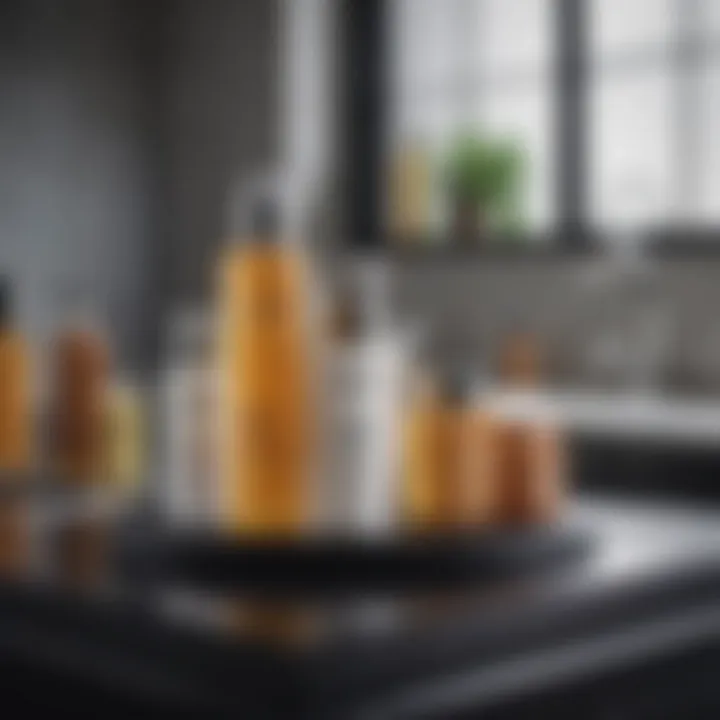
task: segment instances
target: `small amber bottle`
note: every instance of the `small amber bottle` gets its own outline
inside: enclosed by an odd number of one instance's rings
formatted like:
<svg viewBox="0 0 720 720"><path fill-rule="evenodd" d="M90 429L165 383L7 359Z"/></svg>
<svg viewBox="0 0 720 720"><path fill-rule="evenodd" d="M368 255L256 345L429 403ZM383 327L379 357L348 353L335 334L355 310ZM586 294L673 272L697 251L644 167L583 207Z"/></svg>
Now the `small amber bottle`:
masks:
<svg viewBox="0 0 720 720"><path fill-rule="evenodd" d="M105 458L106 429L105 424L108 394L109 360L108 344L98 325L87 315L79 314L70 319L65 329L61 330L55 339L51 355L50 452L52 469L63 481L84 486L96 484L102 477Z"/></svg>
<svg viewBox="0 0 720 720"><path fill-rule="evenodd" d="M30 359L25 341L12 325L11 292L7 279L0 279L0 474L14 474L28 470L31 464L32 444L32 422L30 380Z"/></svg>
<svg viewBox="0 0 720 720"><path fill-rule="evenodd" d="M494 520L495 492L494 425L490 416L478 406L471 383L457 375L446 378L434 386L424 383L416 390L406 426L405 507L410 526L417 531L468 531L488 524Z"/></svg>
<svg viewBox="0 0 720 720"><path fill-rule="evenodd" d="M222 440L221 461L224 514L231 532L256 535L295 535L307 526L313 502L311 485L313 478L315 412L313 381L312 285L305 255L289 238L283 227L284 218L280 199L271 187L255 189L245 209L239 240L229 243L221 256L219 314L221 425Z"/></svg>

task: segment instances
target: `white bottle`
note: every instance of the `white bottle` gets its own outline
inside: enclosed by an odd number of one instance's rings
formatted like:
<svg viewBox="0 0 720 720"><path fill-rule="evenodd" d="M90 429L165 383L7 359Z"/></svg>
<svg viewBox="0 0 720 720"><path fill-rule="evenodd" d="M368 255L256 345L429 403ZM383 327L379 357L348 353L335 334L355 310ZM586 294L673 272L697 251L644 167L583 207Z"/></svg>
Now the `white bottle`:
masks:
<svg viewBox="0 0 720 720"><path fill-rule="evenodd" d="M161 507L169 522L176 525L194 527L213 527L218 521L219 487L216 440L218 436L217 387L215 367L212 358L214 326L207 314L200 311L186 311L177 315L171 324L167 361L161 384L161 400L163 433L161 467L162 484Z"/></svg>
<svg viewBox="0 0 720 720"><path fill-rule="evenodd" d="M406 349L403 339L384 319L381 269L375 267L363 267L360 271L358 289L345 293L345 305L340 307L339 325L330 342L325 365L325 418L323 438L324 458L320 499L321 527L330 534L369 537L393 533L397 526L398 509L401 415Z"/></svg>

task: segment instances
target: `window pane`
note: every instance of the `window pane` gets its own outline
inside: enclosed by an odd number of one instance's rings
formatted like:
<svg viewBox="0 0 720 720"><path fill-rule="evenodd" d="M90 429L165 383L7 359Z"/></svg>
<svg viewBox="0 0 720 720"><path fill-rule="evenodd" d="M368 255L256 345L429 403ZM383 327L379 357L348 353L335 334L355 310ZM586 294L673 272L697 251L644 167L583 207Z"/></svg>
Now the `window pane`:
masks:
<svg viewBox="0 0 720 720"><path fill-rule="evenodd" d="M553 38L553 20L554 0L468 0L475 5L473 18L468 20L476 22L477 67L483 76L491 76L497 72L518 71L544 71L548 69L552 58Z"/></svg>
<svg viewBox="0 0 720 720"><path fill-rule="evenodd" d="M476 118L480 129L500 138L511 140L518 143L524 151L527 171L524 196L521 208L522 219L529 228L536 230L545 229L554 218L554 150L551 108L549 88L543 83L532 89L516 93L491 93L478 102Z"/></svg>
<svg viewBox="0 0 720 720"><path fill-rule="evenodd" d="M711 221L717 223L720 219L720 62L714 61L703 68L698 79L700 88L699 96L700 100L700 170L699 195L700 201L698 209L699 220L706 222Z"/></svg>
<svg viewBox="0 0 720 720"><path fill-rule="evenodd" d="M418 147L423 148L433 174L432 226L447 226L447 204L440 176L443 154L460 129L467 130L477 123L478 131L505 138L515 138L527 155L526 190L520 220L531 229L544 228L552 219L554 172L552 164L551 85L542 73L550 68L555 0L391 0L392 110L388 165L392 175Z"/></svg>
<svg viewBox="0 0 720 720"><path fill-rule="evenodd" d="M670 72L661 69L651 72L634 73L629 75L606 74L596 77L591 94L590 131L590 189L591 213L595 222L604 226L648 226L670 219L673 215L670 205L672 189L670 96Z"/></svg>
<svg viewBox="0 0 720 720"><path fill-rule="evenodd" d="M435 102L421 97L403 103L397 106L393 115L392 125L394 139L399 142L405 140L421 142L434 152L439 151L444 144L448 142L459 127L458 115L451 103L443 102Z"/></svg>
<svg viewBox="0 0 720 720"><path fill-rule="evenodd" d="M590 23L593 53L600 56L665 44L671 39L673 29L676 24L674 10L675 0L590 0Z"/></svg>
<svg viewBox="0 0 720 720"><path fill-rule="evenodd" d="M393 72L392 80L397 92L412 93L449 85L455 82L462 55L459 50L458 25L459 9L466 0L393 0L390 7L390 49Z"/></svg>
<svg viewBox="0 0 720 720"><path fill-rule="evenodd" d="M390 185L386 188L389 193L388 220L393 225L392 217L395 211L392 186L398 163L408 151L422 153L421 168L415 168L414 174L427 175L427 186L423 186L420 202L425 207L415 209L412 214L418 212L423 219L418 221L422 233L443 233L448 227L448 212L446 199L442 184L441 173L442 162L449 144L459 130L458 114L450 103L429 101L419 98L396 107L392 121L392 133L388 149L389 153L387 161L388 179Z"/></svg>
<svg viewBox="0 0 720 720"><path fill-rule="evenodd" d="M700 4L699 23L701 34L707 37L712 37L716 39L720 39L720 2L717 0L699 0Z"/></svg>

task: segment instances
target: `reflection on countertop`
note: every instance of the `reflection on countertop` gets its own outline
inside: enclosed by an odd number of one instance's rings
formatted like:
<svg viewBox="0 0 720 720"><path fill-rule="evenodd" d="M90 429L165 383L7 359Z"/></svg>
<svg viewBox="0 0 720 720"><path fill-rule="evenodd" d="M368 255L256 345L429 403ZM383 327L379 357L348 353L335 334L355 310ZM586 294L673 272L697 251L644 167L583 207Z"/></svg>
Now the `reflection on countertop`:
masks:
<svg viewBox="0 0 720 720"><path fill-rule="evenodd" d="M569 603L630 590L653 578L669 579L697 569L714 573L720 583L720 512L685 508L668 503L611 499L599 496L583 496L573 502L564 521L569 526L585 530L591 541L591 551L576 562L544 574L487 582L481 578L448 588L367 592L360 596L297 597L285 592L272 595L246 589L213 593L172 580L155 580L145 584L123 578L111 565L111 558L96 582L68 583L62 576L36 572L33 567L2 580L5 591L15 586L40 594L60 592L67 600L76 597L82 605L96 601L137 609L177 628L184 626L238 638L306 642L355 637L366 641L373 636L411 632L445 623L460 624L466 619L482 617L490 628L503 618L511 629L535 613Z"/></svg>
<svg viewBox="0 0 720 720"><path fill-rule="evenodd" d="M649 657L684 649L720 633L720 513L680 508L672 505L583 496L574 503L565 522L584 529L593 541L590 553L576 563L542 574L495 582L472 581L461 587L308 599L259 595L248 590L213 594L157 578L133 583L117 573L108 554L106 570L95 584L64 583L61 578L29 572L0 581L0 651L10 658L18 654L50 667L72 663L74 671L96 679L118 676L137 693L160 687L179 703L191 700L205 706L236 710L278 709L278 716L295 716L296 703L313 717L313 706L367 708L371 718L378 704L407 703L424 708L447 702L471 692L474 703L522 691L530 684L566 683L579 673L587 677L622 664L642 663Z"/></svg>

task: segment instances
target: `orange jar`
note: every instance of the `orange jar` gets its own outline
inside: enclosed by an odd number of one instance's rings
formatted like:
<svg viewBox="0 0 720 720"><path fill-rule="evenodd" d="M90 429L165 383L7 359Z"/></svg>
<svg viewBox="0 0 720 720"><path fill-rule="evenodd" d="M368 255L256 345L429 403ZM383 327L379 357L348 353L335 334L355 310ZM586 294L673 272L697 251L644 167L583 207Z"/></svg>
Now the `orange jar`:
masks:
<svg viewBox="0 0 720 720"><path fill-rule="evenodd" d="M471 424L472 445L470 450L471 456L470 486L467 503L468 522L476 527L492 525L496 522L498 502L497 470L498 466L497 449L498 428L495 419L491 413L478 402L473 405Z"/></svg>
<svg viewBox="0 0 720 720"><path fill-rule="evenodd" d="M566 463L565 448L561 432L552 424L546 421L533 421L505 418L497 420L497 479L499 490L498 518L503 524L516 525L551 522L559 517L565 495L566 477Z"/></svg>

